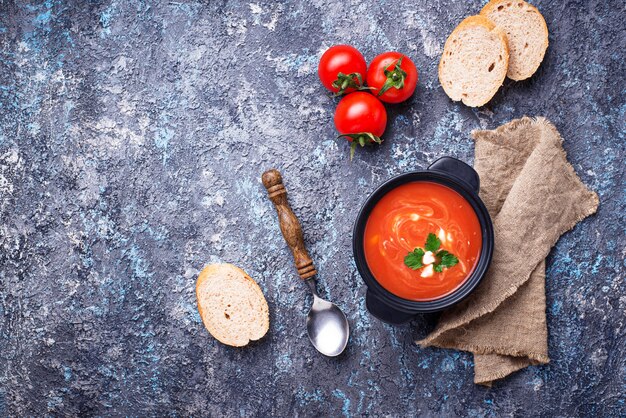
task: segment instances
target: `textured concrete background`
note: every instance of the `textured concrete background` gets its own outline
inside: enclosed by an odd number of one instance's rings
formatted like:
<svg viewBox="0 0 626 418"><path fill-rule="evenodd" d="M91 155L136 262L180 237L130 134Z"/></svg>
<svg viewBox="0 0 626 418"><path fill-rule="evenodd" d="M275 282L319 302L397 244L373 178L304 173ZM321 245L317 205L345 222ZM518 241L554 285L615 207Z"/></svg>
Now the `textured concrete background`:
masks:
<svg viewBox="0 0 626 418"><path fill-rule="evenodd" d="M625 14L623 1L536 1L550 28L550 45L545 61L531 81L507 82L488 106L474 110L451 102L439 86L435 71L445 38L464 16L478 12L484 1L401 1L338 2L319 0L285 4L236 1L209 2L78 1L0 2L0 416L37 415L290 415L559 416L622 416L626 415L625 144ZM489 389L473 385L472 357L465 353L416 347L412 341L433 326L433 318L421 318L406 326L388 327L369 316L364 307L364 289L351 257L351 225L367 194L389 176L424 166L441 155L453 155L471 163L474 149L468 133L475 128L491 128L523 115L546 115L565 137L565 147L576 170L602 200L598 213L561 238L548 260L547 291L551 365L524 370ZM392 48L410 55L420 70L420 83L411 101L392 108L384 145L358 154L350 164L347 143L334 140L333 113L335 104L318 83L315 66L325 48L344 41L359 47L367 59ZM346 353L334 360L315 353L305 335L304 316L311 299L297 277L260 180L261 171L274 166L282 170L294 210L302 220L309 248L320 272L320 288L344 309L354 330ZM272 325L266 339L242 350L219 345L203 328L196 309L194 290L196 275L206 262L234 262L256 278L269 301Z"/></svg>

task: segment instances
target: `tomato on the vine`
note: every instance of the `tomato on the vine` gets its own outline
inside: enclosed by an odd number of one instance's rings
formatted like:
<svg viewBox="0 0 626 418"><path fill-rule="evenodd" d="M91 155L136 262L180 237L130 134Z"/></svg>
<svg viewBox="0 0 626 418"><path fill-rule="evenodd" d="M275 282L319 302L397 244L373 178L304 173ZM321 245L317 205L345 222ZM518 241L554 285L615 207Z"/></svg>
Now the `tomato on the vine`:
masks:
<svg viewBox="0 0 626 418"><path fill-rule="evenodd" d="M366 62L362 54L355 48L348 45L335 45L328 49L321 57L318 68L318 75L323 85L328 89L337 95L349 93L353 91L362 89L364 80L367 70Z"/></svg>
<svg viewBox="0 0 626 418"><path fill-rule="evenodd" d="M387 114L384 105L375 97L371 94L364 92L355 92L347 95L340 101L335 111L334 120L335 125L341 137L346 137L351 143L351 159L357 145L364 146L383 142L380 138L383 134L385 130L387 121Z"/></svg>
<svg viewBox="0 0 626 418"><path fill-rule="evenodd" d="M381 101L389 103L399 103L408 99L413 93L416 87L418 80L418 73L414 64L407 56L397 52L386 52L375 57L370 64L367 73L367 85L372 88L371 92L378 97Z"/></svg>

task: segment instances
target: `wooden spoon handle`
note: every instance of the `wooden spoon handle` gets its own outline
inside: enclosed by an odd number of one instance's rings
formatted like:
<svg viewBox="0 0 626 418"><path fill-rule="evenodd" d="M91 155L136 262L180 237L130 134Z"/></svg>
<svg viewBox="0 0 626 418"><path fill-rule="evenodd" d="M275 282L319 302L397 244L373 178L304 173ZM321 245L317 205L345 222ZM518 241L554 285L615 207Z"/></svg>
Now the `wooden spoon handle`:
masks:
<svg viewBox="0 0 626 418"><path fill-rule="evenodd" d="M317 273L312 261L305 247L301 225L292 210L287 199L287 192L284 186L280 172L274 168L263 173L262 178L263 184L267 190L269 198L273 203L278 215L279 222L282 233L293 254L295 265L300 276L304 280L309 279Z"/></svg>

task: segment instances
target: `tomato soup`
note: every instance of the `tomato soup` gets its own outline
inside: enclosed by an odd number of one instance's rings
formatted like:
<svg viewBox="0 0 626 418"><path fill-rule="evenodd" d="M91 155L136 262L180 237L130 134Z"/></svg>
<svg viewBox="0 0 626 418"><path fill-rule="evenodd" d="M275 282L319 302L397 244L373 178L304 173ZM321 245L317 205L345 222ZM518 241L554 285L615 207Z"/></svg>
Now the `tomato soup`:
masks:
<svg viewBox="0 0 626 418"><path fill-rule="evenodd" d="M364 247L365 257L370 270L378 282L388 291L402 298L417 301L426 301L440 298L452 292L462 285L472 272L478 261L482 244L481 226L473 208L460 194L450 188L434 182L412 182L397 187L385 194L375 206L368 217L364 237ZM405 257L416 248L424 248L427 237L431 233L435 234L439 240L439 251L445 250L458 258L458 263L439 272L430 270L425 273L423 268L414 270L405 265ZM424 258L425 262L433 262Z"/></svg>

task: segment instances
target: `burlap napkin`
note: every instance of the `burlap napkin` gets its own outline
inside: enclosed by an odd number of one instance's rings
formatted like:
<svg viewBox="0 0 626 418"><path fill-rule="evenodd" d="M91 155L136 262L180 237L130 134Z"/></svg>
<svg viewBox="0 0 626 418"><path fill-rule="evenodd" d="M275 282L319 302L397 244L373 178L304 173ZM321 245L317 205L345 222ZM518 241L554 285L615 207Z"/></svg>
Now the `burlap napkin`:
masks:
<svg viewBox="0 0 626 418"><path fill-rule="evenodd" d="M468 299L443 314L435 330L418 344L425 346L434 346L474 352L475 372L475 383L489 385L493 382L529 365L549 363L547 340L545 289L545 258L560 236L581 220L595 212L598 205L598 197L581 182L571 165L567 162L560 135L553 125L544 118L532 119L525 117L504 125L493 131L476 131L472 134L476 142L475 167L481 178L480 194L494 221L495 247L491 266L481 284Z"/></svg>

